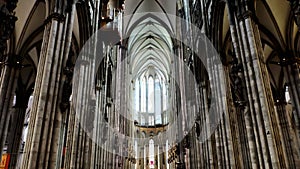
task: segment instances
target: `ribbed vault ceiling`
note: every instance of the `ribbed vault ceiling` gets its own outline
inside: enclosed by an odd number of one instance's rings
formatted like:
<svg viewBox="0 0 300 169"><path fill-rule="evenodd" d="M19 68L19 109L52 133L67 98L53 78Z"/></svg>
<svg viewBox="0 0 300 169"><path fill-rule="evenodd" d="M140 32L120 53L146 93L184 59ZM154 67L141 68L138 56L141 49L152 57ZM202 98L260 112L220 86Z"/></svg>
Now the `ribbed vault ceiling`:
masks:
<svg viewBox="0 0 300 169"><path fill-rule="evenodd" d="M163 74L165 78L166 78L170 71L171 57L172 43L171 38L166 29L158 22L149 16L150 17L146 19L135 27L130 35L128 42L128 50L129 60L131 64L131 72L135 72L134 76L139 74L146 70L150 67L152 67Z"/></svg>
<svg viewBox="0 0 300 169"><path fill-rule="evenodd" d="M134 78L138 77L147 72L152 72L152 74L156 74L163 77L164 79L168 79L168 75L171 71L172 55L173 44L172 39L174 31L175 24L175 19L170 18L167 14L175 14L175 8L176 3L170 1L147 0L143 0L138 3L132 0L126 1L125 15L128 17L125 21L125 34L128 39L127 43L128 53L128 57L131 69L129 70Z"/></svg>

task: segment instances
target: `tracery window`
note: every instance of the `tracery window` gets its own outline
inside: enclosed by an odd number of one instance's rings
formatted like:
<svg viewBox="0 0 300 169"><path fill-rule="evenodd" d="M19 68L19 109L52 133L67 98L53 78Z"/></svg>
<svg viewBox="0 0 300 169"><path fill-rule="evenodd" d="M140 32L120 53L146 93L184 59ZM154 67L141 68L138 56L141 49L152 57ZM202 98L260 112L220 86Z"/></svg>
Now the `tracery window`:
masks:
<svg viewBox="0 0 300 169"><path fill-rule="evenodd" d="M150 113L154 113L154 94L155 96L154 89L154 81L152 76L150 76L148 80L149 80L148 85L148 89L147 91L148 95L147 99L148 97L148 112ZM156 107L157 109L157 106Z"/></svg>
<svg viewBox="0 0 300 169"><path fill-rule="evenodd" d="M147 94L146 96L147 92L147 88L146 77L143 77L141 81L140 90L141 88L141 94L140 101L141 107L140 112L144 112L148 111L146 109L146 102Z"/></svg>
<svg viewBox="0 0 300 169"><path fill-rule="evenodd" d="M160 82L158 78L156 78L155 81L155 106L156 104L155 109L155 114L156 112L155 117L156 117L155 121L159 124L163 123L162 122L161 118L162 112L162 95Z"/></svg>
<svg viewBox="0 0 300 169"><path fill-rule="evenodd" d="M134 96L133 100L135 119L140 125L148 125L153 126L159 124L167 124L166 118L167 119L166 113L167 107L167 90L165 80L157 74L144 73L136 79L134 83L134 92L133 96Z"/></svg>

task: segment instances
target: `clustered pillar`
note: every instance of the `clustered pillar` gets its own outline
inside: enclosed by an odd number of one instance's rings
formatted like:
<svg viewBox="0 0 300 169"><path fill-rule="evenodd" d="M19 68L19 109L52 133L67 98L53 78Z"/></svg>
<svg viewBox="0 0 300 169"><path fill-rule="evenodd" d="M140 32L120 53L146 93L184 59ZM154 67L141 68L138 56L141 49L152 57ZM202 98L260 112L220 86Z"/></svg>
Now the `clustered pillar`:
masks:
<svg viewBox="0 0 300 169"><path fill-rule="evenodd" d="M75 4L64 4L67 2L61 1L51 1L49 5L51 6L48 18L47 17L44 33L44 40L42 46L33 96L33 101L28 130L28 134L26 142L24 156L22 166L23 169L46 168L55 168L57 164L57 154L59 150L58 147L62 117L62 113L59 108L59 90L62 83L61 77L62 71L61 67L65 64L69 52L71 41L75 7ZM70 8L71 10L67 12L66 8Z"/></svg>
<svg viewBox="0 0 300 169"><path fill-rule="evenodd" d="M229 16L230 29L233 53L231 54L232 60L228 65L224 65L226 92L226 110L218 126L207 141L201 142L197 141L191 145L198 153L190 152L191 165L202 168L223 168L227 167L244 168L296 168L299 161L299 87L299 68L298 59L293 52L284 57L291 62L285 66L286 75L290 92L293 108L285 102L285 98L276 98L272 92L269 76L264 59L265 58L256 18L251 5L232 0L228 0L227 4ZM205 109L209 109L209 102L204 101L210 98L209 84L204 81L199 85L200 91L200 111L196 121L193 138L200 138L204 136L199 134L202 128L209 126L203 122L209 115ZM299 12L294 11L296 23ZM296 10L295 6L299 3L291 0L291 2ZM212 38L204 28L203 33L208 34L208 37ZM284 91L277 91L282 92L280 96L284 97ZM204 27L207 22L203 17ZM217 77L215 73L208 76ZM200 12L206 10L199 7ZM205 73L200 75L205 78ZM209 132L209 128L204 130Z"/></svg>

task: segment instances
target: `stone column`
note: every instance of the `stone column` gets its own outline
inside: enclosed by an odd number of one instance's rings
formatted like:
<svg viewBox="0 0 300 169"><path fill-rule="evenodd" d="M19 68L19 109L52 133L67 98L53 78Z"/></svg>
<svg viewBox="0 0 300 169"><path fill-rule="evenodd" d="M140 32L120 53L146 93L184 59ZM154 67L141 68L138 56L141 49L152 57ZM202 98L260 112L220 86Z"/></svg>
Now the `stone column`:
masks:
<svg viewBox="0 0 300 169"><path fill-rule="evenodd" d="M274 106L274 102L271 93L271 88L268 74L267 73L266 65L262 62L264 57L261 44L261 40L258 33L258 29L250 15L247 16L247 13L245 13L245 17L239 22L240 30L240 37L242 40L244 55L242 59L244 69L244 73L248 79L247 83L248 97L252 105L252 114L256 114L258 122L259 135L255 135L260 139L260 144L263 150L263 155L261 160L265 161L259 164L263 164L267 167L279 168L280 165L283 168L284 159L280 159L278 158L284 154L277 154L282 152L282 148L279 142L278 127L276 121ZM252 147L250 144L252 151L254 151L257 149ZM251 159L255 161L255 158ZM279 161L281 163L279 166Z"/></svg>
<svg viewBox="0 0 300 169"><path fill-rule="evenodd" d="M297 58L292 56L288 56L292 58L291 60L292 64L286 66L285 71L286 74L285 75L287 78L289 85L289 91L291 96L291 100L293 104L295 110L295 114L296 120L300 119L300 59Z"/></svg>
<svg viewBox="0 0 300 169"><path fill-rule="evenodd" d="M48 168L55 168L57 159L57 155L60 129L61 119L61 113L59 109L58 98L59 89L62 82L61 79L61 69L68 55L72 34L75 5L73 4L64 4L65 1L50 2L49 6L54 8L49 9L50 13L46 21L41 54L39 62L35 86L34 90L32 110L30 117L28 132L25 148L25 153L22 166L23 169ZM65 7L68 8L67 5L71 5L71 12L65 12Z"/></svg>
<svg viewBox="0 0 300 169"><path fill-rule="evenodd" d="M5 141L6 140L8 124L10 116L10 111L12 104L14 93L16 86L18 76L18 69L14 69L20 64L16 56L12 56L13 47L11 44L8 49L7 45L12 34L14 30L15 23L17 19L13 14L13 12L16 7L17 2L16 0L12 0L7 2L0 1L0 9L1 7L0 16L0 74L0 120L0 157L2 157L2 152Z"/></svg>
<svg viewBox="0 0 300 169"><path fill-rule="evenodd" d="M292 58L291 59L291 64L286 67L286 70L289 83L290 84L289 89L291 93L292 97L291 97L294 107L295 105L295 109L296 113L295 116L298 120L300 117L300 89L300 70L299 72L300 66L300 60L297 56L297 58L294 56L288 56L288 59ZM294 20L298 27L298 31L300 31L300 2L297 0L287 0L291 2L290 3L291 9L294 15ZM299 139L300 136L299 129L297 135L298 139Z"/></svg>
<svg viewBox="0 0 300 169"><path fill-rule="evenodd" d="M286 162L283 145L281 143L280 130L278 124L278 120L276 116L269 78L267 71L266 65L264 62L264 55L258 28L255 22L255 18L247 5L234 2L240 6L235 6L237 10L229 9L231 16L230 18L232 25L235 25L235 29L232 33L232 38L236 39L234 43L235 52L239 57L242 64L245 84L248 99L250 118L246 117L246 126L253 124L253 131L254 136L248 136L252 167L256 168L261 167L286 168ZM234 5L229 3L229 6ZM237 32L234 35L233 32Z"/></svg>
<svg viewBox="0 0 300 169"><path fill-rule="evenodd" d="M252 124L253 117L250 111L249 107L251 107L251 102L247 105L247 91L245 81L248 81L247 76L245 76L243 70L243 66L241 57L242 57L244 51L242 41L239 30L239 25L236 23L234 6L233 1L229 1L228 4L229 16L231 36L234 50L233 61L233 65L232 65L230 74L233 81L233 92L232 96L233 96L236 113L238 132L239 130L239 138L241 143L239 148L241 153L243 162L240 164L246 168L250 168L249 164L251 163L252 167L256 168L260 165L258 163L259 156L258 158L256 150L259 149L256 144L254 134L258 130Z"/></svg>
<svg viewBox="0 0 300 169"><path fill-rule="evenodd" d="M277 100L275 104L276 108L277 116L279 122L281 141L282 139L283 148L286 160L287 160L287 167L290 168L294 168L296 167L295 160L298 155L297 151L294 151L293 148L297 150L298 149L297 146L293 146L293 142L295 145L295 141L297 141L293 134L294 134L292 130L291 129L290 124L288 121L288 113L286 109L286 103L284 98L280 98ZM284 97L284 92L282 92L283 94L282 96Z"/></svg>
<svg viewBox="0 0 300 169"><path fill-rule="evenodd" d="M16 94L16 102L12 111L10 121L10 128L8 132L8 136L7 140L8 144L7 152L11 155L10 158L10 166L8 166L12 169L16 167L18 157L20 153L20 145L22 136L22 132L24 127L24 123L27 105L31 93L31 89L26 89L26 85L21 83L20 78L19 80L19 86L17 87Z"/></svg>
<svg viewBox="0 0 300 169"><path fill-rule="evenodd" d="M8 127L11 116L13 110L12 110L14 95L15 90L17 85L17 81L19 73L18 74L19 70L15 65L10 65L12 61L9 61L8 64L3 67L2 71L2 75L0 83L0 96L1 100L0 101L0 146L1 150L0 155L2 155L2 150L6 140L8 132Z"/></svg>
<svg viewBox="0 0 300 169"><path fill-rule="evenodd" d="M200 140L203 145L203 150L201 151L205 152L205 158L203 162L205 162L200 166L204 165L203 166L209 165L211 169L212 167L213 169L216 164L216 160L214 156L214 144L213 140L214 137L212 131L211 131L209 115L208 98L207 82L203 82L201 85L200 90L200 98L204 99L203 100L200 107L200 111L202 115L202 121L203 119L202 127L202 131L204 131L203 136L201 134L200 136ZM205 137L203 138L201 138L201 137ZM202 140L205 139L207 140Z"/></svg>
<svg viewBox="0 0 300 169"><path fill-rule="evenodd" d="M240 126L238 123L240 120L237 119L238 116L241 116L241 113L236 110L239 108L235 108L232 94L233 92L231 88L230 82L229 71L227 67L225 70L226 78L227 100L226 98L227 104L227 113L226 117L228 118L229 127L231 135L231 142L228 144L232 144L232 153L233 159L231 162L231 164L237 168L242 168L243 164L242 159L243 159L241 154L245 152L245 151L246 150L242 151L241 143L241 139L240 137L246 134L239 134L239 128L241 128L244 126Z"/></svg>
<svg viewBox="0 0 300 169"><path fill-rule="evenodd" d="M251 157L252 165L258 165L257 160L259 159L259 166L278 168L286 168L286 159L284 153L284 149L280 135L280 130L278 124L278 120L276 116L269 78L267 71L266 65L264 62L264 55L257 25L256 25L251 12L246 7L238 6L239 10L238 17L235 18L235 23L238 23L237 30L239 46L242 48L236 50L241 53L241 58L248 96L249 106L252 118L252 123L257 127L254 130L256 145L258 147L253 147L255 144L249 144L250 148ZM258 158L255 158L255 151L260 150Z"/></svg>

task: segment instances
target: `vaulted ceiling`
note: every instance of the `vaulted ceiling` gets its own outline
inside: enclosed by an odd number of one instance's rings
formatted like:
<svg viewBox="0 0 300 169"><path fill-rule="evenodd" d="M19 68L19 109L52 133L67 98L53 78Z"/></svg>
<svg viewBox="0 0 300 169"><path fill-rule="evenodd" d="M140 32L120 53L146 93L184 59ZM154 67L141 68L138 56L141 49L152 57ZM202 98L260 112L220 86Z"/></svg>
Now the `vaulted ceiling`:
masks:
<svg viewBox="0 0 300 169"><path fill-rule="evenodd" d="M275 0L256 0L256 14L258 19L260 32L261 37L264 50L265 58L269 72L271 84L274 89L283 89L285 84L288 80L284 78L284 70L288 60L292 57L293 54L299 53L299 38L296 37L300 35L299 34L298 29L293 19L294 19L290 7L289 1Z"/></svg>
<svg viewBox="0 0 300 169"><path fill-rule="evenodd" d="M124 34L126 38L128 38L127 42L128 54L128 58L131 66L130 70L134 78L139 76L149 69L150 69L161 75L164 79L168 79L168 74L170 74L171 70L173 43L172 38L175 33L176 22L175 17L171 17L171 15L175 16L176 12L176 3L169 1L163 1L155 0L151 1L147 0L142 0L138 3L133 0L126 0L125 3L125 9Z"/></svg>

